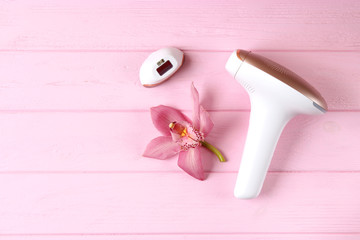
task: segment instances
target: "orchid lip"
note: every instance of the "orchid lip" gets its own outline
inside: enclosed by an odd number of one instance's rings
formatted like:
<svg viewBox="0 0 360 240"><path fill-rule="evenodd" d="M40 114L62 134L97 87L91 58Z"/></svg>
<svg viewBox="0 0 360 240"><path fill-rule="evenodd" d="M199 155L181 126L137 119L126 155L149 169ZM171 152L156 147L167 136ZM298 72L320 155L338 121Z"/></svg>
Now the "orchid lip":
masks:
<svg viewBox="0 0 360 240"><path fill-rule="evenodd" d="M204 140L204 135L199 131L193 127L193 125L188 122L171 122L169 125L170 131L173 141L177 143L181 146L181 150L185 151L191 149L189 148L194 148L200 146L202 141Z"/></svg>

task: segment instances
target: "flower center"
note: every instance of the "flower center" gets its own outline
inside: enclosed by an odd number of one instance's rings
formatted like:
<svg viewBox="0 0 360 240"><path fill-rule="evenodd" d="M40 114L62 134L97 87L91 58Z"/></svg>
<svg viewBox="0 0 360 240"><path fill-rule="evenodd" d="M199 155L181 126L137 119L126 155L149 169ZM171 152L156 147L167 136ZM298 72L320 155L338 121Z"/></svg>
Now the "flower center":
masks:
<svg viewBox="0 0 360 240"><path fill-rule="evenodd" d="M182 123L173 122L169 124L170 132L172 136L173 141L174 141L180 145L182 150L186 151L190 148L194 148L200 145L203 140L204 142L204 136L201 132L194 128L191 124L186 122Z"/></svg>

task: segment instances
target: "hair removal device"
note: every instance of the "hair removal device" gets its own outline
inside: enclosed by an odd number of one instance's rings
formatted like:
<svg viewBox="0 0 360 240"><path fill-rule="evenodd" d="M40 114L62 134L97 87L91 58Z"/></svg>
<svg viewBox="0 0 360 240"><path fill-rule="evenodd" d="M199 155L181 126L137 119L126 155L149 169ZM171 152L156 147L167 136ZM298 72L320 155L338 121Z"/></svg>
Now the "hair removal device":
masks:
<svg viewBox="0 0 360 240"><path fill-rule="evenodd" d="M324 99L319 92L299 76L282 66L266 58L249 51L241 50L236 50L231 55L226 64L227 71L245 88L249 95L251 104L251 109L249 125L247 136L240 166L234 191L235 197L246 199L254 198L259 195L278 140L284 127L291 118L298 114L321 114L327 112L327 105Z"/></svg>

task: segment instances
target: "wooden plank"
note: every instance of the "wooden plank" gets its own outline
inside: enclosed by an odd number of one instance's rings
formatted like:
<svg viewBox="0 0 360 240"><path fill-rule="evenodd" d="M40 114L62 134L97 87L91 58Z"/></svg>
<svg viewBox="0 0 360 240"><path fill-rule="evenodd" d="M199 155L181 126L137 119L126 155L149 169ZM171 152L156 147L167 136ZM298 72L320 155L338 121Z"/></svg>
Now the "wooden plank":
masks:
<svg viewBox="0 0 360 240"><path fill-rule="evenodd" d="M360 173L272 173L268 175L262 193L259 198L252 200L240 200L233 197L232 192L236 173L214 173L206 182L197 181L182 174L168 173L130 173L128 174L0 174L0 187L4 193L0 195L0 233L5 234L83 234L91 234L95 233L106 234L116 233L121 234L168 234L177 233L184 234L201 233L205 234L242 233L345 233L358 232L360 219L358 213L359 193Z"/></svg>
<svg viewBox="0 0 360 240"><path fill-rule="evenodd" d="M45 112L10 112L0 114L0 172L81 172L85 171L96 172L115 172L180 171L176 163L177 157L165 161L140 157L150 140L160 135L151 122L150 112L145 112ZM281 137L270 168L271 171L360 171L359 155L360 129L360 112L330 112L322 116L304 116L293 119L285 129ZM221 112L210 112L215 125L207 140L223 152L228 162L220 163L215 156L205 149L202 152L206 171L210 171L209 176L214 172L234 172L238 170L247 129L249 116L249 112ZM191 112L185 112L189 117Z"/></svg>
<svg viewBox="0 0 360 240"><path fill-rule="evenodd" d="M226 50L231 50L239 47L261 49L294 49L359 50L360 28L359 1L355 0L338 1L334 0L330 1L326 0L314 1L310 0L296 1L277 0L270 2L262 0L240 2L235 0L223 2L219 0L213 1L146 1L88 1L85 5L82 0L70 1L50 2L45 0L31 1L3 1L0 6L0 30L4 33L0 39L0 49L119 49L124 50L155 49L168 45L174 45L185 49Z"/></svg>
<svg viewBox="0 0 360 240"><path fill-rule="evenodd" d="M250 240L301 240L305 239L310 240L359 240L359 234L353 233L348 233L324 234L320 233L316 234L305 234L299 233L291 234L282 234L280 233L276 234L272 233L260 234L234 234L230 233L216 234L140 234L120 234L113 233L109 234L96 234L92 235L84 234L54 234L40 234L24 235L20 234L16 235L0 235L0 240L40 240L44 239L49 240L62 240L70 237L73 240L102 240L105 238L108 240L179 240L189 239L194 240L201 240L205 239L212 240L239 240L243 239Z"/></svg>
<svg viewBox="0 0 360 240"><path fill-rule="evenodd" d="M194 82L200 93L202 103L206 109L216 109L248 110L250 106L248 96L241 86L227 72L224 67L231 52L185 52L186 58L183 68L171 79L162 85L150 89L142 87L138 78L139 67L150 52L30 52L2 52L0 56L0 70L2 74L0 85L0 110L13 109L40 109L83 110L106 109L147 110L151 107L161 104L174 106L181 109L192 109L192 101L190 95L190 83ZM360 104L360 72L358 66L359 52L257 52L286 66L296 72L318 89L327 101L331 110L360 110Z"/></svg>

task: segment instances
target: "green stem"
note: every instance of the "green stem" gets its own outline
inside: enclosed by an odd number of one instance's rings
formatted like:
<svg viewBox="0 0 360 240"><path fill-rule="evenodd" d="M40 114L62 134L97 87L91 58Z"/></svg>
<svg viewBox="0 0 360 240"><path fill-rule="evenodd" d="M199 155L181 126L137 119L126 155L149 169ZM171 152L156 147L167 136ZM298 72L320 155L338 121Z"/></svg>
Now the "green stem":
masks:
<svg viewBox="0 0 360 240"><path fill-rule="evenodd" d="M226 162L226 161L224 157L219 150L209 143L205 141L201 141L202 146L203 146L210 150L211 151L219 158L220 162Z"/></svg>

